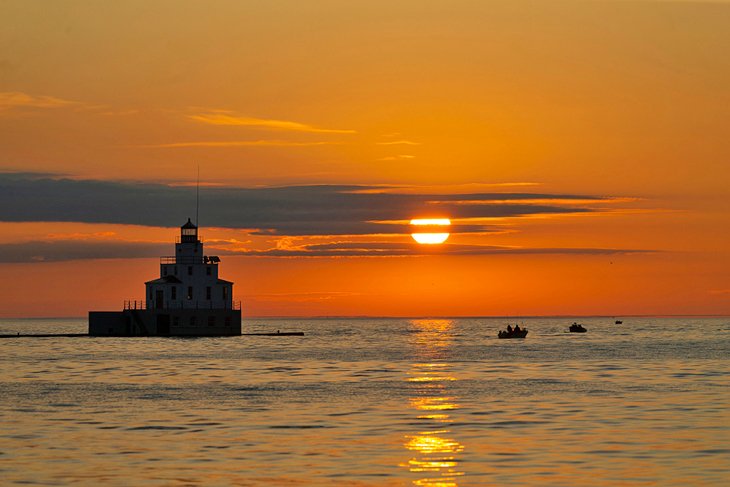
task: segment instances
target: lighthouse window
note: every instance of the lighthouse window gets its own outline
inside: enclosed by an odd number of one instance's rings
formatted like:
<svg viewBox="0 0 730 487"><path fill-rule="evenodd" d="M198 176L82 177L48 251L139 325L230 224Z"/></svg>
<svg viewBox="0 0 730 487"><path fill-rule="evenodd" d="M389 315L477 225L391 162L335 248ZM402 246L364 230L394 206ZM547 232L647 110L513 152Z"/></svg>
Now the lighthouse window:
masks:
<svg viewBox="0 0 730 487"><path fill-rule="evenodd" d="M206 275L210 276L211 274L211 268L212 267L208 266L206 268Z"/></svg>
<svg viewBox="0 0 730 487"><path fill-rule="evenodd" d="M187 298L188 300L192 300L193 294L193 287L191 286L188 287Z"/></svg>
<svg viewBox="0 0 730 487"><path fill-rule="evenodd" d="M223 293L223 300L226 300L228 296L228 288L224 286L222 289Z"/></svg>
<svg viewBox="0 0 730 487"><path fill-rule="evenodd" d="M192 266L188 266L188 270L187 268L188 275L192 275L193 273L193 268Z"/></svg>
<svg viewBox="0 0 730 487"><path fill-rule="evenodd" d="M171 298L172 300L176 300L176 293L177 287L175 286L174 285L171 289Z"/></svg>
<svg viewBox="0 0 730 487"><path fill-rule="evenodd" d="M210 300L211 298L211 288L212 287L208 286L206 288L206 300Z"/></svg>

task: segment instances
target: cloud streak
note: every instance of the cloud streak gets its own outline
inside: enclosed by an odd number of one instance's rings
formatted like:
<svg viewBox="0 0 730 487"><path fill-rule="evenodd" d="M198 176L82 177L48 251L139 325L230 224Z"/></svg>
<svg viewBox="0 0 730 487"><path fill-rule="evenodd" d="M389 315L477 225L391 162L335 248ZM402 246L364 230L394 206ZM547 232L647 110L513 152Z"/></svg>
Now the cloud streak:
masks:
<svg viewBox="0 0 730 487"><path fill-rule="evenodd" d="M211 125L228 126L241 126L262 129L266 129L301 132L337 134L353 134L357 133L355 130L322 128L302 123L292 121L256 118L232 114L231 112L220 111L191 115L187 117L198 122Z"/></svg>
<svg viewBox="0 0 730 487"><path fill-rule="evenodd" d="M274 248L266 250L251 250L238 252L243 255L263 257L386 257L442 255L478 256L491 255L583 255L590 256L647 253L656 252L651 250L600 248L527 248L479 245L444 244L437 246L427 246L403 242L337 242L325 244L308 244L293 248Z"/></svg>
<svg viewBox="0 0 730 487"><path fill-rule="evenodd" d="M78 102L72 101L50 96L36 95L32 95L22 92L0 92L0 112L16 108L34 108L49 109L80 105Z"/></svg>
<svg viewBox="0 0 730 487"><path fill-rule="evenodd" d="M380 161L395 161L410 160L415 158L415 156L411 155L407 155L403 154L405 155L388 156L377 159L375 160Z"/></svg>
<svg viewBox="0 0 730 487"><path fill-rule="evenodd" d="M218 147L222 148L235 147L304 147L330 145L338 145L342 142L326 141L321 141L303 142L279 140L236 140L234 141L197 141L142 145L136 147L147 148L196 148L200 147L213 148Z"/></svg>
<svg viewBox="0 0 730 487"><path fill-rule="evenodd" d="M273 248L261 250L239 250L228 248L216 248L215 244L208 242L208 253L224 256L260 257L317 257L321 258L342 257L411 257L444 255L459 256L510 255L583 255L587 256L647 253L654 251L646 250L602 248L524 248L477 245L444 244L437 247L418 245L411 242L337 242ZM67 240L33 241L14 243L0 243L0 263L45 263L100 259L156 258L171 253L170 243L144 242L133 242L118 240L81 240L72 238Z"/></svg>
<svg viewBox="0 0 730 487"><path fill-rule="evenodd" d="M421 143L408 140L397 140L395 141L376 142L376 145L383 145L387 146L392 145L407 145L414 146L421 145Z"/></svg>
<svg viewBox="0 0 730 487"><path fill-rule="evenodd" d="M249 300L260 301L287 302L310 302L325 301L347 297L359 296L363 294L361 293L336 291L322 291L320 292L288 293L251 294L246 296Z"/></svg>

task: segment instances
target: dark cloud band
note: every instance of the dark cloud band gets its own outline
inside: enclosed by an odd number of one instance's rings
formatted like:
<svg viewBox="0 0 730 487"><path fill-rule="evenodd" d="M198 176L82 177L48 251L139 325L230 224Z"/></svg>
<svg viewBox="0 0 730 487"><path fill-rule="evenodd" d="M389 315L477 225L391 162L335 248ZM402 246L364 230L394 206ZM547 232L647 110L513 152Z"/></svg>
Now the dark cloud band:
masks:
<svg viewBox="0 0 730 487"><path fill-rule="evenodd" d="M0 263L24 263L57 262L78 260L97 259L148 258L170 253L170 245L141 242L100 242L73 240L63 240L59 241L35 241L16 243L6 243L0 244Z"/></svg>
<svg viewBox="0 0 730 487"><path fill-rule="evenodd" d="M407 220L420 217L439 217L483 219L552 214L569 214L599 211L589 205L611 200L600 196L529 193L420 194L368 191L377 190L379 186L335 185L312 185L262 188L216 187L201 188L201 226L248 229L257 234L284 235L353 235L410 233L408 225L382 222ZM0 221L11 222L45 221L126 224L167 227L176 226L195 212L195 193L193 188L161 184L90 180L78 180L31 173L1 173L0 178ZM481 224L452 225L450 231L462 233L487 232L491 229Z"/></svg>

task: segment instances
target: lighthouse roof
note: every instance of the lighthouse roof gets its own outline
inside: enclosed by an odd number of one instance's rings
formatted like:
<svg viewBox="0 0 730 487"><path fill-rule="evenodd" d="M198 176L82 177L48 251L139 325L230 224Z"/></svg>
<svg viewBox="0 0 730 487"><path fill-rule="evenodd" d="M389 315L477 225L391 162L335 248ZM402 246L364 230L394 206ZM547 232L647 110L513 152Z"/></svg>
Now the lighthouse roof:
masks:
<svg viewBox="0 0 730 487"><path fill-rule="evenodd" d="M177 284L182 283L182 281L176 277L171 275L169 275L160 278L145 282L145 284Z"/></svg>
<svg viewBox="0 0 730 487"><path fill-rule="evenodd" d="M194 229L198 227L196 225L192 223L190 218L188 218L187 222L180 228L185 229Z"/></svg>

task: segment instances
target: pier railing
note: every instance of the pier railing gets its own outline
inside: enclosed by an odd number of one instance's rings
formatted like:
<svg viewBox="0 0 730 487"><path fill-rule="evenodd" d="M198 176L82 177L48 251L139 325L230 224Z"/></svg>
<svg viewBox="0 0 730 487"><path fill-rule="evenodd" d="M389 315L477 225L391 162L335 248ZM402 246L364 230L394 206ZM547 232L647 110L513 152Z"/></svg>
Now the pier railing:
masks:
<svg viewBox="0 0 730 487"><path fill-rule="evenodd" d="M175 244L182 243L182 239L181 236L176 236L175 239ZM203 236L199 235L197 235L197 238L198 242L203 243L205 241Z"/></svg>
<svg viewBox="0 0 730 487"><path fill-rule="evenodd" d="M175 264L188 265L197 264L216 265L220 262L220 258L212 259L208 256L160 256L160 264Z"/></svg>
<svg viewBox="0 0 730 487"><path fill-rule="evenodd" d="M224 309L241 310L241 300L235 300L230 303L226 302L220 307L221 301L194 301L190 300L164 301L163 306L158 306L155 300L124 300L124 310L168 309Z"/></svg>

